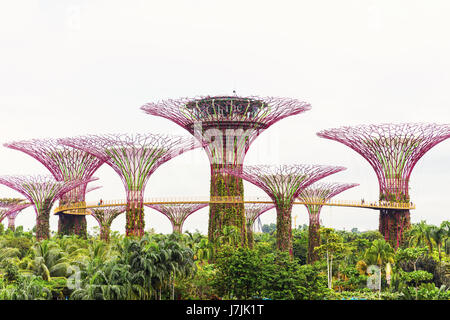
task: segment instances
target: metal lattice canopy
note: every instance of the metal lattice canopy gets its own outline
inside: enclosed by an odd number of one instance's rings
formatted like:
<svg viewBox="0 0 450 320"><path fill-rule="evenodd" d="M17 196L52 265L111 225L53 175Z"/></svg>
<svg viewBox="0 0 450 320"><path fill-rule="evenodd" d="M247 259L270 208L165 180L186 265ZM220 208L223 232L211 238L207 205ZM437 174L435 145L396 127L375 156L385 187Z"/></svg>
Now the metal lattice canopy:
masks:
<svg viewBox="0 0 450 320"><path fill-rule="evenodd" d="M259 216L271 209L275 208L275 204L255 203L246 203L245 205L245 209L247 224L247 226L252 226Z"/></svg>
<svg viewBox="0 0 450 320"><path fill-rule="evenodd" d="M145 206L156 210L166 216L170 221L172 225L174 232L182 233L182 227L185 221L190 215L199 210L203 208L208 206L208 204L196 204L183 203L179 204L150 204Z"/></svg>
<svg viewBox="0 0 450 320"><path fill-rule="evenodd" d="M316 182L306 188L298 195L298 199L305 202L310 203L318 203L325 202L344 191L360 185L357 183L349 183L327 182ZM307 208L311 207L322 206L317 204L304 204Z"/></svg>
<svg viewBox="0 0 450 320"><path fill-rule="evenodd" d="M40 162L48 169L57 181L85 180L90 178L103 163L104 161L97 157L87 152L80 150L61 144L57 139L31 139L33 140L19 141L4 144L4 146L13 149L24 152ZM86 192L86 185L82 185L80 190L73 191L63 197L67 200L75 202L80 201L84 201L84 197Z"/></svg>
<svg viewBox="0 0 450 320"><path fill-rule="evenodd" d="M6 216L8 219L13 218L14 220L16 216L23 210L28 207L32 205L31 203L23 203L24 199L15 199L18 200L22 200L15 203L4 203L0 201L0 224Z"/></svg>
<svg viewBox="0 0 450 320"><path fill-rule="evenodd" d="M86 209L91 212L91 216L94 217L97 222L98 222L100 226L106 225L110 226L113 220L118 216L126 211L126 206L111 206L107 207L101 207L93 209Z"/></svg>
<svg viewBox="0 0 450 320"><path fill-rule="evenodd" d="M74 148L82 150L97 157L112 167L121 178L128 191L144 191L145 186L151 174L162 164L176 156L186 151L191 150L200 146L193 139L184 137L153 134L137 134L133 135L123 134L105 134L101 135L91 135L69 138L59 139L59 142Z"/></svg>
<svg viewBox="0 0 450 320"><path fill-rule="evenodd" d="M351 148L365 158L370 164L375 171L379 182L380 190L380 196L389 194L395 195L395 199L387 199L393 200L409 202L409 181L412 170L420 158L429 150L437 144L449 138L450 136L450 125L446 124L441 125L437 124L405 123L400 124L359 125L354 127L346 126L340 128L324 130L316 134L320 137L340 142Z"/></svg>
<svg viewBox="0 0 450 320"><path fill-rule="evenodd" d="M54 177L49 175L50 176L37 175L39 176L0 176L0 183L5 185L15 190L24 196L34 205L36 214L36 236L37 240L48 239L50 235L49 228L49 221L50 211L54 201L58 199L64 194L73 189L98 179L93 177L85 180L60 181L56 181Z"/></svg>
<svg viewBox="0 0 450 320"><path fill-rule="evenodd" d="M56 181L54 177L45 175L25 176L7 176L0 176L0 183L5 185L15 190L20 193L35 206L36 211L38 214L42 208L50 208L54 201L61 197L61 195L81 185L97 180L99 179L92 177L86 180L73 180L68 182L62 181Z"/></svg>
<svg viewBox="0 0 450 320"><path fill-rule="evenodd" d="M194 135L202 144L212 164L221 164L242 165L247 151L250 145L257 136L273 124L286 117L304 112L312 108L308 103L294 99L273 97L260 97L252 96L248 97L228 96L202 96L194 98L171 99L154 103L148 103L140 108L148 114L166 118L176 123Z"/></svg>
<svg viewBox="0 0 450 320"><path fill-rule="evenodd" d="M257 186L267 193L275 203L275 205L279 204L292 203L302 190L317 181L327 176L346 169L345 167L338 166L314 165L303 164L287 165L276 166L270 165L248 166L244 166L241 172L237 170L224 168L222 171L226 173L238 176L251 183Z"/></svg>

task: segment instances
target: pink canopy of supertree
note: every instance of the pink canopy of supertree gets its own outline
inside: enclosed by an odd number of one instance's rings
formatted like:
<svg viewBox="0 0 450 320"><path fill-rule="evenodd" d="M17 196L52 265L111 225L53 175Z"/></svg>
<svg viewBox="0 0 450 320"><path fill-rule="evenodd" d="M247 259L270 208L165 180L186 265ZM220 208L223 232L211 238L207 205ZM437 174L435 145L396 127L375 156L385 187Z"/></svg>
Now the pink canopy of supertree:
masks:
<svg viewBox="0 0 450 320"><path fill-rule="evenodd" d="M241 96L200 96L193 98L172 99L156 102L151 102L144 105L140 108L148 114L163 117L172 121L184 128L200 141L210 161L211 175L211 187L210 192L212 197L221 196L243 196L243 186L242 179L238 177L231 177L217 174L224 167L239 169L243 164L245 156L252 142L265 130L280 120L293 115L299 114L311 109L311 105L306 102L295 99L275 97ZM209 239L213 242L221 233L221 229L226 226L234 226L241 230L242 243L245 243L246 236L245 229L246 222L243 204L210 204ZM228 185L225 190L221 185Z"/></svg>
<svg viewBox="0 0 450 320"><path fill-rule="evenodd" d="M0 224L7 216L8 220L8 228L14 231L15 227L15 219L20 212L24 209L32 205L31 203L25 203L26 199L14 198L8 198L4 199L0 199Z"/></svg>
<svg viewBox="0 0 450 320"><path fill-rule="evenodd" d="M166 216L170 221L172 225L174 233L182 233L183 225L187 218L195 212L209 205L207 204L181 203L179 204L147 204L146 206L155 210L156 210Z"/></svg>
<svg viewBox="0 0 450 320"><path fill-rule="evenodd" d="M320 225L320 213L323 206L324 205L316 203L323 203L344 191L360 185L356 183L319 182L319 181L306 188L298 195L298 199L306 203L305 205L308 211L309 217L309 232L308 251L307 262L312 263L318 260L318 255L314 252L314 248L320 246L320 235L319 231Z"/></svg>
<svg viewBox="0 0 450 320"><path fill-rule="evenodd" d="M33 140L17 141L3 144L6 147L20 151L29 155L41 163L47 168L57 181L86 180L93 176L96 170L103 164L103 160L87 152L77 149L68 146L60 143L57 139L31 139ZM71 202L76 201L84 201L86 185L75 188L68 194L63 196L62 200L66 200Z"/></svg>
<svg viewBox="0 0 450 320"><path fill-rule="evenodd" d="M91 216L95 218L99 225L100 229L100 239L105 241L109 241L110 228L112 223L114 219L127 210L127 206L110 206L108 207L102 207L91 209L87 209L91 212Z"/></svg>
<svg viewBox="0 0 450 320"><path fill-rule="evenodd" d="M271 209L275 208L275 204L257 203L246 203L244 206L246 215L247 225L248 227L252 227L257 219L264 213Z"/></svg>
<svg viewBox="0 0 450 320"><path fill-rule="evenodd" d="M47 168L57 181L86 180L93 176L96 170L102 165L104 161L90 153L61 144L57 139L33 139L31 140L17 141L9 143L5 143L4 146L13 149L24 152L37 160ZM63 234L75 234L85 237L87 233L85 215L72 215L69 211L60 215L58 223L58 233ZM87 184L74 188L61 196L60 203L65 204L80 202L85 202L86 188Z"/></svg>
<svg viewBox="0 0 450 320"><path fill-rule="evenodd" d="M146 103L141 109L148 114L166 118L176 123L188 131L201 141L212 165L242 165L247 151L250 145L257 136L272 125L282 119L294 115L299 114L311 109L310 104L296 99L273 97L264 97L250 96L246 97L232 96L201 96L193 98L170 99L163 101Z"/></svg>
<svg viewBox="0 0 450 320"><path fill-rule="evenodd" d="M252 248L253 246L253 227L256 220L264 213L270 210L271 209L275 208L275 204L257 203L247 203L244 205L245 209L246 218L247 226L247 238L249 247Z"/></svg>
<svg viewBox="0 0 450 320"><path fill-rule="evenodd" d="M71 138L59 139L60 143L85 151L99 158L114 169L114 170L121 178L126 190L127 196L127 217L126 234L129 236L143 236L144 231L143 195L148 180L153 172L161 165L176 156L200 146L198 142L191 138L158 134L137 134L133 135L123 134L104 134L102 135L90 135Z"/></svg>
<svg viewBox="0 0 450 320"><path fill-rule="evenodd" d="M320 137L340 142L354 150L367 160L374 170L378 178L380 193L380 200L410 203L409 186L410 176L414 167L422 156L434 146L450 137L450 125L443 124L405 123L400 124L359 125L354 127L346 126L339 128L324 130L316 134ZM410 217L409 210L381 209L380 214L380 232L397 248L402 241L403 231L410 227Z"/></svg>
<svg viewBox="0 0 450 320"><path fill-rule="evenodd" d="M15 190L20 193L29 201L34 205L37 218L36 219L36 238L40 240L49 238L49 220L51 207L57 199L61 197L61 195L79 186L98 179L93 177L85 180L57 181L51 176L45 176L41 175L33 176L0 176L0 183L5 185Z"/></svg>
<svg viewBox="0 0 450 320"><path fill-rule="evenodd" d="M8 229L12 230L13 232L15 229L15 220L19 213L23 210L31 206L33 204L29 203L24 203L22 204L18 204L14 205L8 209L5 213L5 215L8 219ZM3 218L0 218L0 223L2 219Z"/></svg>
<svg viewBox="0 0 450 320"><path fill-rule="evenodd" d="M325 177L346 169L340 166L297 164L295 165L289 165L273 166L269 165L253 166L244 166L241 170L223 169L223 171L229 174L236 175L249 182L257 186L267 193L274 202L277 212L277 245L279 250L292 252L291 212L294 201L302 191L304 189L313 183Z"/></svg>

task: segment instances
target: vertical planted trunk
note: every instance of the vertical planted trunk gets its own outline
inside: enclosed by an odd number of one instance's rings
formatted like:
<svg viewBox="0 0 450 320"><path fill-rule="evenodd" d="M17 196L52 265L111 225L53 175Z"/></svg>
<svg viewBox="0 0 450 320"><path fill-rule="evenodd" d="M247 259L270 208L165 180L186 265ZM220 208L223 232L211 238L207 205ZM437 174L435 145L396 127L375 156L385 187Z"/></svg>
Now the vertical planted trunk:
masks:
<svg viewBox="0 0 450 320"><path fill-rule="evenodd" d="M209 240L214 243L222 233L223 228L226 226L236 226L240 231L241 245L246 247L247 243L246 221L244 205L242 201L241 203L210 203L210 211L208 233ZM212 166L211 175L211 190L210 195L212 199L223 197L235 197L238 199L243 199L243 183L242 179L229 174L221 173Z"/></svg>
<svg viewBox="0 0 450 320"><path fill-rule="evenodd" d="M248 247L251 249L253 249L254 239L252 227L254 225L250 224L247 224L246 228L247 230L247 239Z"/></svg>
<svg viewBox="0 0 450 320"><path fill-rule="evenodd" d="M110 224L106 223L104 223L100 225L100 239L106 242L109 242L110 230Z"/></svg>
<svg viewBox="0 0 450 320"><path fill-rule="evenodd" d="M410 214L409 210L385 209L380 209L379 229L380 233L384 236L385 240L390 243L392 247L396 249L403 244L404 240L404 234L410 227Z"/></svg>
<svg viewBox="0 0 450 320"><path fill-rule="evenodd" d="M36 218L36 237L37 241L45 240L50 238L50 233L49 222L50 212L52 204L50 200L48 198L45 202L38 207L35 204Z"/></svg>
<svg viewBox="0 0 450 320"><path fill-rule="evenodd" d="M134 237L142 237L144 234L144 229L145 223L144 219L143 196L143 191L139 190L129 190L127 196L126 222L126 235Z"/></svg>
<svg viewBox="0 0 450 320"><path fill-rule="evenodd" d="M182 234L182 223L176 223L172 222L173 233L177 233Z"/></svg>
<svg viewBox="0 0 450 320"><path fill-rule="evenodd" d="M15 231L15 217L8 216L8 229L12 231Z"/></svg>
<svg viewBox="0 0 450 320"><path fill-rule="evenodd" d="M315 206L309 206L308 209L309 216L308 249L307 264L311 264L319 260L319 255L314 252L314 248L319 247L320 245L320 231L319 233L320 225L319 217L320 215L320 209Z"/></svg>
<svg viewBox="0 0 450 320"><path fill-rule="evenodd" d="M291 256L293 256L292 233L292 222L291 220L292 202L282 202L276 204L277 218L277 248L281 251L288 251Z"/></svg>

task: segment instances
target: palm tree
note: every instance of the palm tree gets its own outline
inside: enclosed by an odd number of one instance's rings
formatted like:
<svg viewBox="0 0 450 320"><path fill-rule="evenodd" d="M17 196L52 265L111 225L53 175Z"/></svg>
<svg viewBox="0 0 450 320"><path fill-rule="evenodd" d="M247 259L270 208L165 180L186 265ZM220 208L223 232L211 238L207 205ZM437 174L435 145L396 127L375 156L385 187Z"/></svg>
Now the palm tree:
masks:
<svg viewBox="0 0 450 320"><path fill-rule="evenodd" d="M380 267L384 265L389 262L390 263L394 263L394 257L395 253L393 249L390 244L384 240L374 240L371 247L366 250L365 257L366 261L370 264L375 264Z"/></svg>
<svg viewBox="0 0 450 320"><path fill-rule="evenodd" d="M419 245L424 245L428 246L429 252L430 253L432 253L433 246L431 236L432 225L427 225L425 221L421 221L420 223L416 224L414 224L409 232L410 237L409 242L410 245L421 246Z"/></svg>
<svg viewBox="0 0 450 320"><path fill-rule="evenodd" d="M439 262L443 261L442 260L441 250L442 246L445 242L447 236L447 232L444 228L440 227L433 226L430 231L430 238L433 240L437 247L438 251L439 258Z"/></svg>
<svg viewBox="0 0 450 320"><path fill-rule="evenodd" d="M383 266L385 266L385 269L389 270L386 275L387 280L390 281L390 269L391 271L390 264L394 264L394 257L395 253L393 249L390 244L384 240L374 240L371 247L366 250L364 258L368 263L370 265L376 264L380 271L380 277ZM379 288L381 294L381 278L380 281Z"/></svg>

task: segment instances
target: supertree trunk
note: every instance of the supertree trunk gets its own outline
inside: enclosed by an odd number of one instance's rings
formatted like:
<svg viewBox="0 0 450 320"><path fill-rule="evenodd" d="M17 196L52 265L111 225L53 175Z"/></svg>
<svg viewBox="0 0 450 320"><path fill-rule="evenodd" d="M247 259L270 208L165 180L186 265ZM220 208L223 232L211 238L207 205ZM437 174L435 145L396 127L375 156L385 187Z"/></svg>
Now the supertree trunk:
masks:
<svg viewBox="0 0 450 320"><path fill-rule="evenodd" d="M308 247L307 264L311 264L319 260L319 255L314 252L314 248L320 246L320 231L319 233L320 226L320 222L319 218L320 214L320 209L319 209L309 211L309 222Z"/></svg>
<svg viewBox="0 0 450 320"><path fill-rule="evenodd" d="M173 233L183 234L182 233L182 225L180 224L172 224L173 229Z"/></svg>
<svg viewBox="0 0 450 320"><path fill-rule="evenodd" d="M248 223L246 227L247 229L247 239L248 247L251 249L253 249L254 245L254 237L252 227L253 226L249 224Z"/></svg>
<svg viewBox="0 0 450 320"><path fill-rule="evenodd" d="M220 203L218 204L210 203L210 213L208 233L209 242L215 242L222 233L223 228L226 226L234 226L240 231L241 241L241 246L247 246L247 240L245 212L244 203ZM219 173L220 168L217 166L211 166L211 187L210 194L212 198L219 197L238 197L239 199L243 199L244 190L242 179L229 174Z"/></svg>
<svg viewBox="0 0 450 320"><path fill-rule="evenodd" d="M134 237L142 237L144 234L144 229L145 223L144 218L143 191L139 190L131 191L133 190L128 190L127 194L126 223L126 235Z"/></svg>
<svg viewBox="0 0 450 320"><path fill-rule="evenodd" d="M49 222L51 207L52 203L48 203L51 201L45 201L40 209L35 206L36 216L37 214L36 223L36 237L37 241L45 240L50 238L50 229Z"/></svg>
<svg viewBox="0 0 450 320"><path fill-rule="evenodd" d="M106 242L109 242L110 232L110 225L106 223L100 225L100 239Z"/></svg>
<svg viewBox="0 0 450 320"><path fill-rule="evenodd" d="M292 204L286 203L280 203L276 205L277 215L277 248L281 251L288 251L291 256L293 255L292 236L292 223L291 218Z"/></svg>
<svg viewBox="0 0 450 320"><path fill-rule="evenodd" d="M382 209L381 208L380 212L379 225L379 229L380 233L384 235L386 241L390 243L392 247L396 249L400 247L404 242L404 233L411 227L410 220L410 210Z"/></svg>
<svg viewBox="0 0 450 320"><path fill-rule="evenodd" d="M8 229L12 231L15 231L15 218L12 218L8 216Z"/></svg>

